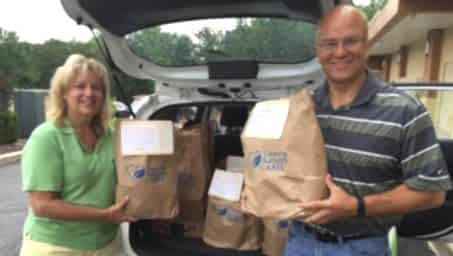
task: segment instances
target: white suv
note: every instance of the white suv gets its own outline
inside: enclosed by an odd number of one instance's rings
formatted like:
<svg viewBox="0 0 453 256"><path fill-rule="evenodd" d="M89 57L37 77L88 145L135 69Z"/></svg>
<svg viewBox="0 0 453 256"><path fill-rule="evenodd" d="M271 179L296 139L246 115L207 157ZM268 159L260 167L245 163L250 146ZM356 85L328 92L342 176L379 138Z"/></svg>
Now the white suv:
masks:
<svg viewBox="0 0 453 256"><path fill-rule="evenodd" d="M351 2L346 0L152 0L113 1L109 0L61 0L67 14L79 23L99 31L106 46L106 52L113 65L129 75L141 79L151 79L155 81L155 94L150 96L136 111L136 119L160 119L190 122L214 121L215 158L220 159L228 155L242 155L242 148L239 138L239 133L247 118L248 112L258 100L283 96L305 87L315 87L323 83L323 75L314 53L317 18L328 10L338 4ZM151 232L152 220L142 220L131 224L121 224L124 244L130 255L263 255L260 251L242 252L212 248L198 239L186 239L182 237L181 227L175 224L172 228L172 237L164 237Z"/></svg>

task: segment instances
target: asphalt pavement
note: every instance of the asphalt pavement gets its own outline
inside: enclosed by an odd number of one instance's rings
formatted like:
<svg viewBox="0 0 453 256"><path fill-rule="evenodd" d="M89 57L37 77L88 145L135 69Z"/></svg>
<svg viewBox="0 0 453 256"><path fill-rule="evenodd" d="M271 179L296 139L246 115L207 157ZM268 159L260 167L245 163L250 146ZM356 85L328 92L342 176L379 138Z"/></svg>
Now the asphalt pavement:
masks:
<svg viewBox="0 0 453 256"><path fill-rule="evenodd" d="M27 208L27 198L25 193L21 191L21 179L20 164L18 162L10 164L4 164L0 165L0 255L5 256L17 256L21 245L22 235L22 227L25 219Z"/></svg>

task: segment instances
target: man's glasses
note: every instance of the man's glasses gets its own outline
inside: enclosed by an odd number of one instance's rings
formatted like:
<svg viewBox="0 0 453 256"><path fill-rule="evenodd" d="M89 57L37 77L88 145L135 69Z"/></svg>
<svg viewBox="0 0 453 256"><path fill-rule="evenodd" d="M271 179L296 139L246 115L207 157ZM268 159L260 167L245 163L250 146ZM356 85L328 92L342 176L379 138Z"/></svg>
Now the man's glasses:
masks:
<svg viewBox="0 0 453 256"><path fill-rule="evenodd" d="M317 46L326 51L333 51L337 49L341 44L343 48L347 50L352 50L356 48L360 44L365 42L365 39L362 37L349 37L351 38L347 38L340 40L327 39L321 40L317 43Z"/></svg>

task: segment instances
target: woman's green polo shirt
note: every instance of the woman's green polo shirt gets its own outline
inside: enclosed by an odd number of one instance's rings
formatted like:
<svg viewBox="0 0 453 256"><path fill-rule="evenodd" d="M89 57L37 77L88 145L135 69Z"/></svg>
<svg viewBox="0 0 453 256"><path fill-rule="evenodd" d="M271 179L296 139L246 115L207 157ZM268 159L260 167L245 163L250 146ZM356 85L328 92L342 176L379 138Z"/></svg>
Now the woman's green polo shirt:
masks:
<svg viewBox="0 0 453 256"><path fill-rule="evenodd" d="M22 156L22 190L27 191L52 191L58 193L61 199L67 202L79 205L100 208L105 208L113 205L116 180L114 165L113 135L110 130L98 139L94 150L88 151L81 145L71 125L66 121L63 127L57 127L51 122L46 122L35 129L25 145ZM119 226L106 221L69 221L50 218L37 217L29 206L28 214L24 227L24 234L29 236L33 240L80 250L90 250L102 248L112 241L115 237Z"/></svg>

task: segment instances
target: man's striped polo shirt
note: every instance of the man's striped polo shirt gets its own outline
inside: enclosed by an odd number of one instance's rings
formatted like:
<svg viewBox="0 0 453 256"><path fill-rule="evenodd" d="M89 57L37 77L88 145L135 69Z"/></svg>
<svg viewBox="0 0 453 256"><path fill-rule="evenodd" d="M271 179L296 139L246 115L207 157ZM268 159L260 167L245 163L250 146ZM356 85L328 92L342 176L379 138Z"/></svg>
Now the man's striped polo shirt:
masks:
<svg viewBox="0 0 453 256"><path fill-rule="evenodd" d="M351 104L334 110L329 103L327 84L315 89L313 94L319 123L324 137L327 152L329 172L336 183L351 194L358 194L363 196L388 190L403 183L414 189L437 191L450 189L451 183L443 156L435 135L431 120L424 106L415 98L400 90L379 81L368 72L365 83ZM375 217L353 218L326 225L325 227L340 234L385 234L389 228L400 220L400 216L393 217Z"/></svg>

